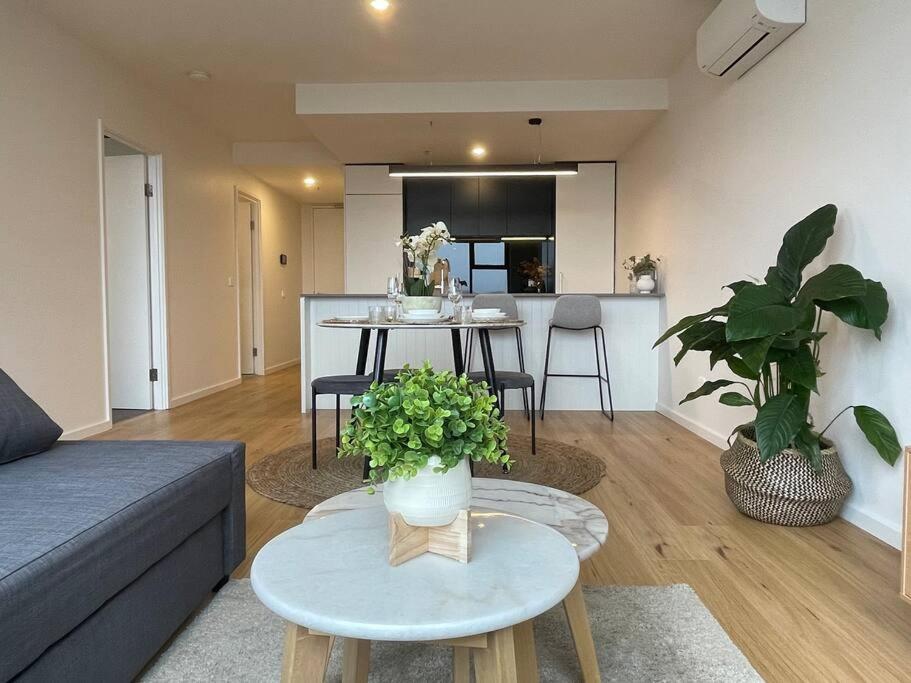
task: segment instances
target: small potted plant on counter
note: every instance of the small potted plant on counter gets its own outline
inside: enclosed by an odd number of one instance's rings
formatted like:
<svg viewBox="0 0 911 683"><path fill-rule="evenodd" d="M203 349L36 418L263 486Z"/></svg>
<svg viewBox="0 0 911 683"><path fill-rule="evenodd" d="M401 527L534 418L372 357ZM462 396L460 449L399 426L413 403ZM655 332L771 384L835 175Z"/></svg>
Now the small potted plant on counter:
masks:
<svg viewBox="0 0 911 683"><path fill-rule="evenodd" d="M462 509L469 509L471 497L471 477L467 459L511 466L506 446L508 428L502 420L494 397L488 391L485 383L473 383L464 375L457 377L450 371L434 372L429 363L419 369L405 368L394 381L381 384L374 383L366 393L353 399L353 416L342 433L339 457L369 457L369 477L372 484L384 483L384 503L389 511L399 513L411 526L441 526L451 523Z"/></svg>
<svg viewBox="0 0 911 683"><path fill-rule="evenodd" d="M552 269L548 266L542 263L538 257L532 257L531 259L520 262L519 267L519 273L527 279L527 284L530 291L538 293L542 293L546 285L546 280Z"/></svg>
<svg viewBox="0 0 911 683"><path fill-rule="evenodd" d="M639 258L634 255L626 259L622 264L624 269L628 271L628 278L632 284L630 286L631 292L635 289L638 293L647 294L653 293L657 285L657 272L658 264L661 260L660 257L656 258L652 258L649 253L641 258Z"/></svg>
<svg viewBox="0 0 911 683"><path fill-rule="evenodd" d="M420 310L431 310L439 312L442 306L442 296L435 296L435 284L432 278L437 252L442 245L454 242L444 222L437 222L422 229L418 235L403 235L396 244L401 247L409 264L404 275L404 284L405 294L402 298L402 306L405 312ZM409 273L410 268L413 272Z"/></svg>
<svg viewBox="0 0 911 683"><path fill-rule="evenodd" d="M827 333L821 327L826 313L854 327L872 331L877 340L888 315L887 293L881 283L866 278L853 267L834 263L802 283L802 271L821 254L834 229L837 208L827 204L792 227L786 234L775 265L769 268L763 282L738 281L725 286L735 294L723 305L706 312L685 317L659 337L656 346L676 334L682 345L674 360L677 365L689 351L709 351L711 366L723 361L737 378L708 381L685 397L681 403L725 389L719 400L723 405L752 407L756 418L734 429L734 444L720 456L729 498L742 513L765 522L790 526L805 526L825 523L837 516L853 485L843 468L835 446L825 435L831 423L850 408L861 431L882 459L893 466L901 451L893 426L879 411L864 405L848 406L819 432L811 413L811 395L819 392L820 345Z"/></svg>

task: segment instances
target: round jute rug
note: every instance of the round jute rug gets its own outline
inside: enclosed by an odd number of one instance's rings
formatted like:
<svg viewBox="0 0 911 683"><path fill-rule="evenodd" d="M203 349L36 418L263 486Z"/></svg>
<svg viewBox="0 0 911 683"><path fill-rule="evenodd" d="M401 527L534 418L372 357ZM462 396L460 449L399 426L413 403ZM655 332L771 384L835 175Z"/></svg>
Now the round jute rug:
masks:
<svg viewBox="0 0 911 683"><path fill-rule="evenodd" d="M246 479L251 488L262 495L281 502L305 508L311 508L326 499L361 485L363 460L355 458L337 459L334 437L318 440L318 470L311 469L310 443L296 445L264 457L249 468ZM605 474L606 468L602 460L585 450L568 444L537 438L537 455L531 455L531 439L524 435L510 434L509 439L509 452L515 462L509 474L504 474L500 467L486 463L475 463L475 476L510 479L545 485L575 494L583 493L594 487Z"/></svg>

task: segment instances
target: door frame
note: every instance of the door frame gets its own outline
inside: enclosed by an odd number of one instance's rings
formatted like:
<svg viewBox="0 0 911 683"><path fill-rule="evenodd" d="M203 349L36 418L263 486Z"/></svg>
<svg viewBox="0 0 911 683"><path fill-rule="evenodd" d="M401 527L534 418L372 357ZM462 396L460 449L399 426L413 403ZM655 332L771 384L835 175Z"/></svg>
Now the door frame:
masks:
<svg viewBox="0 0 911 683"><path fill-rule="evenodd" d="M262 237L261 223L262 205L258 197L235 186L234 191L234 201L235 263L234 273L237 334L237 378L242 377L240 296L239 276L238 217L238 206L241 200L250 203L253 207L252 213L254 225L251 248L252 258L252 270L251 275L252 283L254 348L258 351L254 358L254 374L264 376L265 372L264 311L261 258L262 249L261 245Z"/></svg>
<svg viewBox="0 0 911 683"><path fill-rule="evenodd" d="M152 383L152 410L166 410L170 408L167 309L166 270L166 239L164 218L163 183L163 159L161 154L106 127L103 120L99 118L97 124L100 236L103 344L105 401L106 414L112 416L111 395L110 340L108 310L108 271L106 254L107 240L105 205L104 166L104 136L112 138L135 149L146 157L146 182L152 186L152 195L147 201L151 346L152 352L151 367L158 370L158 380Z"/></svg>

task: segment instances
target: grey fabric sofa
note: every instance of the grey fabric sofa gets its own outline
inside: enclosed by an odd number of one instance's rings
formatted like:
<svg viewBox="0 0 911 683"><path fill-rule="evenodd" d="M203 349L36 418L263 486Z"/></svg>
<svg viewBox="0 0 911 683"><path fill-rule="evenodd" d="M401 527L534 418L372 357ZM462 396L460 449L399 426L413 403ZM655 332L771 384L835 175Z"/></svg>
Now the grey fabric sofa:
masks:
<svg viewBox="0 0 911 683"><path fill-rule="evenodd" d="M244 443L230 442L82 441L59 442L44 452L0 465L0 681L127 681L135 677L193 610L235 569L245 556Z"/></svg>

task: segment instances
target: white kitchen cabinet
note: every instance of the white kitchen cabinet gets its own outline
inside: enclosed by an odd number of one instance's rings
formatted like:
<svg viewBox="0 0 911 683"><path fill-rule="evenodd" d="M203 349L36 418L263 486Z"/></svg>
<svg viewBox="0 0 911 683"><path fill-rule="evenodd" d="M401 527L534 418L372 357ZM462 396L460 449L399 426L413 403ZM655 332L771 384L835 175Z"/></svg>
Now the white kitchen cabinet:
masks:
<svg viewBox="0 0 911 683"><path fill-rule="evenodd" d="M558 293L609 293L614 291L616 259L615 248L615 195L616 163L579 163L579 174L572 176L558 176L556 180L556 288Z"/></svg>

